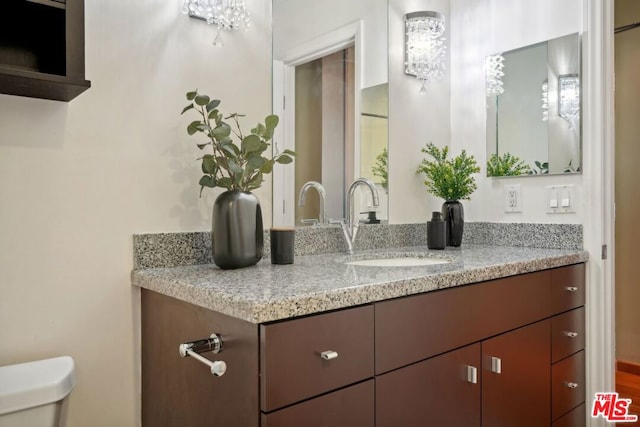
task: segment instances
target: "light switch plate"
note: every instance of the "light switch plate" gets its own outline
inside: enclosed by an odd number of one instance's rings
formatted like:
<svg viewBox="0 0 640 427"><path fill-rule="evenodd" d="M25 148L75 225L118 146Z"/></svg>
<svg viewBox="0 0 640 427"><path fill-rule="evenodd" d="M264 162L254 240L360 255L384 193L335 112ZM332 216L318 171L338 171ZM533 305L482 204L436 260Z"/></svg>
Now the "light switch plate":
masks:
<svg viewBox="0 0 640 427"><path fill-rule="evenodd" d="M573 185L556 185L554 186L547 186L547 213L554 214L575 213L575 209L577 202L575 189Z"/></svg>
<svg viewBox="0 0 640 427"><path fill-rule="evenodd" d="M511 213L522 212L522 194L520 185L505 185L504 189L505 193L505 212Z"/></svg>

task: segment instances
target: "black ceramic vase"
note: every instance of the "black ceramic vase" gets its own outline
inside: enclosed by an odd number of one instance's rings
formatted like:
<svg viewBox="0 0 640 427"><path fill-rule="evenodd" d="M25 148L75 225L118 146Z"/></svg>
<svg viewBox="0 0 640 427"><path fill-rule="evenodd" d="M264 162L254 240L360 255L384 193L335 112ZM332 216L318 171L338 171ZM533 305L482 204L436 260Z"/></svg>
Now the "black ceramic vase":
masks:
<svg viewBox="0 0 640 427"><path fill-rule="evenodd" d="M446 201L442 207L442 211L446 225L446 241L447 246L459 247L461 245L462 241L464 225L464 218L463 205L458 201Z"/></svg>
<svg viewBox="0 0 640 427"><path fill-rule="evenodd" d="M214 202L212 226L213 237L213 259L215 264L223 269L235 269L254 265L261 259L263 254L264 236L261 209L258 198L250 192L236 191L226 191L219 195Z"/></svg>

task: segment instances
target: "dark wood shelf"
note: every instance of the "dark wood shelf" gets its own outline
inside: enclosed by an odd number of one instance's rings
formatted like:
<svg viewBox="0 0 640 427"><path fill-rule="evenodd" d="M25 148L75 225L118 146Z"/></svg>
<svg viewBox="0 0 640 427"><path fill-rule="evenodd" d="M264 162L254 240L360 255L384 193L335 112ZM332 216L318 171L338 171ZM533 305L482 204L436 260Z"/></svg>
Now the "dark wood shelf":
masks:
<svg viewBox="0 0 640 427"><path fill-rule="evenodd" d="M90 81L63 76L27 70L16 69L0 65L0 93L23 96L64 101L70 101L91 87Z"/></svg>
<svg viewBox="0 0 640 427"><path fill-rule="evenodd" d="M61 9L65 9L66 7L66 3L65 1L53 0L27 0L28 2L35 3L47 6Z"/></svg>
<svg viewBox="0 0 640 427"><path fill-rule="evenodd" d="M70 101L90 87L90 82L85 80L84 29L84 0L9 0L0 17L0 93L54 100Z"/></svg>

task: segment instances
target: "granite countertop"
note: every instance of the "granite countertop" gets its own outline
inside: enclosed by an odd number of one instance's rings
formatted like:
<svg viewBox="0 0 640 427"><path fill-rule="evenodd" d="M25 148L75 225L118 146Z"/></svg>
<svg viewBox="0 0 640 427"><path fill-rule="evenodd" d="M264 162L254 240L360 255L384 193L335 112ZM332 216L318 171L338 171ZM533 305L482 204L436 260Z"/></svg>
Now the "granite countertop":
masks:
<svg viewBox="0 0 640 427"><path fill-rule="evenodd" d="M131 284L254 323L261 323L315 313L488 280L587 261L587 251L576 250L478 245L467 244L459 248L449 248L439 251L429 250L425 247L416 247L363 251L351 256L343 253L297 256L293 265L272 265L267 258L254 266L236 270L222 270L212 264L133 270ZM443 258L449 260L447 264L413 267L376 267L347 265L348 261L395 256L413 256Z"/></svg>

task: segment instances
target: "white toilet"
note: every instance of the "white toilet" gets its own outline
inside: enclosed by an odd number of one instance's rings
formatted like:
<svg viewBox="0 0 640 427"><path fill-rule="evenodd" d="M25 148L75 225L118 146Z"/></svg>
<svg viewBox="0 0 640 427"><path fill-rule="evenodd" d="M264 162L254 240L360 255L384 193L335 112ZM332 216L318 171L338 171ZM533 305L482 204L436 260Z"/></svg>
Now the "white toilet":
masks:
<svg viewBox="0 0 640 427"><path fill-rule="evenodd" d="M0 427L64 427L66 423L66 415L69 395L75 384L74 360L68 356L54 358L0 367Z"/></svg>

